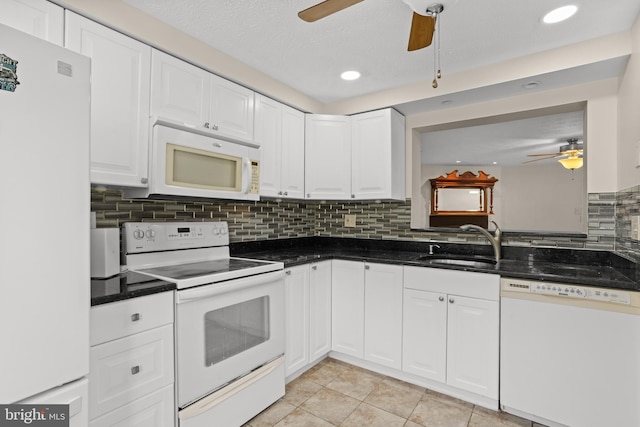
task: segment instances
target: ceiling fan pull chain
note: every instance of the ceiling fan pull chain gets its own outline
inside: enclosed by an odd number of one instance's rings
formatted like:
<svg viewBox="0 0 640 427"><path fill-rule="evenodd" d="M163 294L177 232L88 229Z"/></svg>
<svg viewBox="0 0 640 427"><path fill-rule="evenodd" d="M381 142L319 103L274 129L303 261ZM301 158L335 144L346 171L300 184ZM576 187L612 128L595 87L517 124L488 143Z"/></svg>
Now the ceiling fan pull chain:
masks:
<svg viewBox="0 0 640 427"><path fill-rule="evenodd" d="M433 64L433 73L434 77L432 82L432 86L434 89L438 87L437 76L437 52L435 48L434 47L433 53L434 51Z"/></svg>
<svg viewBox="0 0 640 427"><path fill-rule="evenodd" d="M440 27L440 18L439 13L436 18L437 22L437 29L436 33L437 41L437 46L438 68L437 73L436 75L438 79L440 79L442 74L441 73L440 49L441 32Z"/></svg>

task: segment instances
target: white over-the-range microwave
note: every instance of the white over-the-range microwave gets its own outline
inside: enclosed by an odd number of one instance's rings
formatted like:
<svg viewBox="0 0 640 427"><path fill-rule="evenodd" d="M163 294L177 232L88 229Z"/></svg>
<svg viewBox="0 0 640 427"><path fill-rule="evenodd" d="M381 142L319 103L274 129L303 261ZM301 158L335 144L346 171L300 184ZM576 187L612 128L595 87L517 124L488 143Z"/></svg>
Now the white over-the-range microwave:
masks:
<svg viewBox="0 0 640 427"><path fill-rule="evenodd" d="M259 145L255 144L219 139L203 131L167 120L155 119L152 131L149 154L149 171L148 188L127 188L123 190L123 196L129 198L155 198L159 199L176 198L252 200L259 200L260 167L259 162L260 156Z"/></svg>

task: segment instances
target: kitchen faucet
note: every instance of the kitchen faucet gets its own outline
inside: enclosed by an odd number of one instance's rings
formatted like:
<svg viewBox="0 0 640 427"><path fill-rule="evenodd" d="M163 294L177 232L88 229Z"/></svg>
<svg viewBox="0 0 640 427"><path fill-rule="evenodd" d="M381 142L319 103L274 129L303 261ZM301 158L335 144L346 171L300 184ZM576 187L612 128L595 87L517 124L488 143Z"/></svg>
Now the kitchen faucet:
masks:
<svg viewBox="0 0 640 427"><path fill-rule="evenodd" d="M501 255L501 235L502 233L495 221L491 221L495 227L495 231L493 236L486 229L476 225L471 224L467 224L460 226L461 229L467 231L472 230L476 230L483 234L490 242L493 248L495 258L496 262L499 262Z"/></svg>

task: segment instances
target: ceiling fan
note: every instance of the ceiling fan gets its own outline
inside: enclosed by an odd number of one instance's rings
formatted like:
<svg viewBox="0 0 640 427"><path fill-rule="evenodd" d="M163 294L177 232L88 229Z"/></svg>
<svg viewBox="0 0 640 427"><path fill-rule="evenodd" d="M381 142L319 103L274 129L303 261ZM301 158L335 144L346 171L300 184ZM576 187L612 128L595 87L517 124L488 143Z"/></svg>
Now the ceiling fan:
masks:
<svg viewBox="0 0 640 427"><path fill-rule="evenodd" d="M566 168L569 169L577 169L581 167L583 163L582 154L583 156L583 144L578 142L578 138L569 138L566 145L562 145L559 149L557 153L546 153L528 154L528 157L540 157L535 159L523 162L523 164L559 157L565 157L567 158L557 160Z"/></svg>
<svg viewBox="0 0 640 427"><path fill-rule="evenodd" d="M428 46L432 43L437 17L444 9L443 4L432 4L428 6L424 6L425 0L401 0L405 3L413 10L413 15L408 46L408 51L412 51L424 48ZM345 9L364 0L325 0L298 13L298 16L303 20L309 22L313 22Z"/></svg>

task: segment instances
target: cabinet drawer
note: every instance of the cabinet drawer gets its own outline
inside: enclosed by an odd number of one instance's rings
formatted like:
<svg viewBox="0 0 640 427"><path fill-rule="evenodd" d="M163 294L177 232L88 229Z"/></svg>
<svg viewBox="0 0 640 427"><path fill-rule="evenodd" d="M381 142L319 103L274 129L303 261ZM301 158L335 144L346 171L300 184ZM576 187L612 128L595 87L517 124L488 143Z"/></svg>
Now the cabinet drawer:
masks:
<svg viewBox="0 0 640 427"><path fill-rule="evenodd" d="M174 310L173 299L173 292L165 292L92 307L90 313L90 345L93 346L164 325L172 323Z"/></svg>
<svg viewBox="0 0 640 427"><path fill-rule="evenodd" d="M463 271L423 267L404 266L404 288L422 291L436 292L446 294L451 294L469 297L498 301L500 289L500 276L496 274Z"/></svg>
<svg viewBox="0 0 640 427"><path fill-rule="evenodd" d="M173 354L173 325L167 325L160 328L154 329L90 348L90 375L89 414L91 419L104 414L173 382L174 375Z"/></svg>
<svg viewBox="0 0 640 427"><path fill-rule="evenodd" d="M93 420L89 424L90 427L174 427L174 409L173 386L169 385L160 390L145 396L113 411Z"/></svg>

